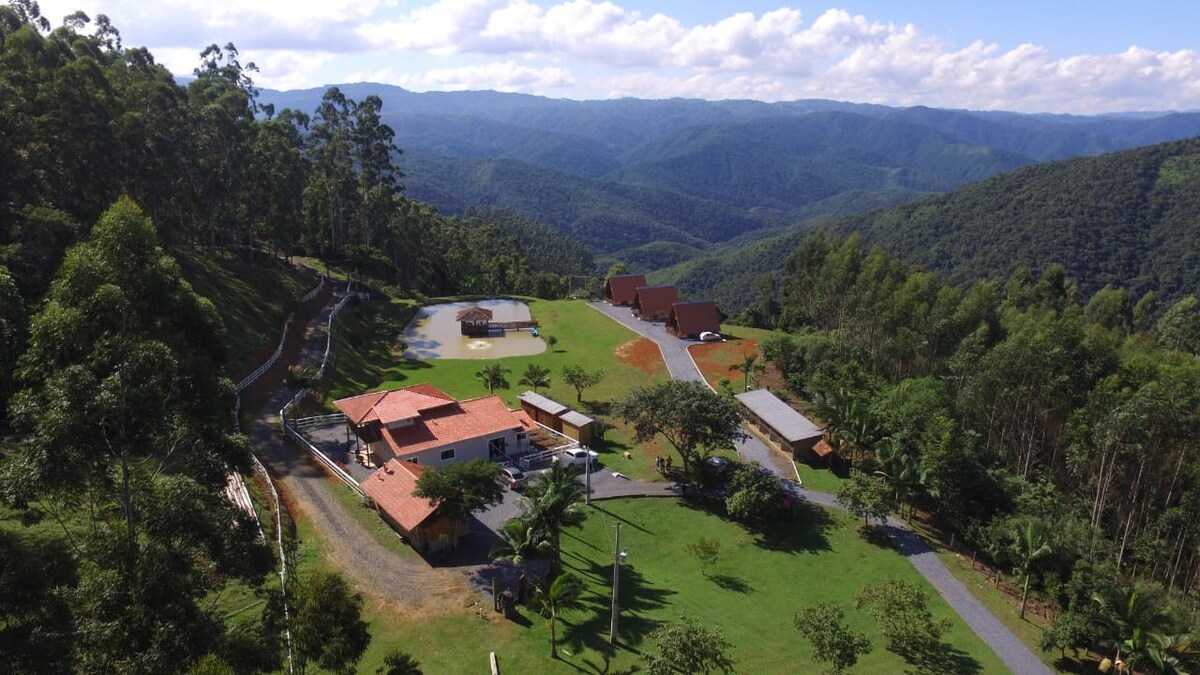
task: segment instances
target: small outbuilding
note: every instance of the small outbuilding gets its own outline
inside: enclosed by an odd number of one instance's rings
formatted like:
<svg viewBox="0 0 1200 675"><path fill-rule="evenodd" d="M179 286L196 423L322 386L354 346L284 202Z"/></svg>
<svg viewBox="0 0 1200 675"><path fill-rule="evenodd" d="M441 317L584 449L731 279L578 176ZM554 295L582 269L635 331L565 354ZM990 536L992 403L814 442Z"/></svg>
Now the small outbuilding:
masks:
<svg viewBox="0 0 1200 675"><path fill-rule="evenodd" d="M593 419L576 411L572 410L561 415L562 433L584 445L591 445L593 438L595 423Z"/></svg>
<svg viewBox="0 0 1200 675"><path fill-rule="evenodd" d="M715 301L694 301L692 302L678 302L673 305L667 320L667 329L680 338L698 338L702 332L720 333L720 317Z"/></svg>
<svg viewBox="0 0 1200 675"><path fill-rule="evenodd" d="M522 411L539 424L573 439L582 444L591 444L594 435L595 420L549 398L531 391L526 391L519 396Z"/></svg>
<svg viewBox="0 0 1200 675"><path fill-rule="evenodd" d="M493 314L492 310L490 310L476 305L460 311L456 314L456 319L460 324L461 334L465 336L487 336L490 330Z"/></svg>
<svg viewBox="0 0 1200 675"><path fill-rule="evenodd" d="M672 306L679 301L679 294L676 286L661 286L653 287L644 286L636 288L635 297L632 307L633 314L642 320L659 321L665 321L669 317Z"/></svg>
<svg viewBox="0 0 1200 675"><path fill-rule="evenodd" d="M608 277L605 282L604 293L604 300L610 304L627 306L633 304L636 298L636 288L647 286L645 276L641 274L632 274Z"/></svg>
<svg viewBox="0 0 1200 675"><path fill-rule="evenodd" d="M570 411L568 407L551 399L531 391L527 391L518 396L522 410L535 422L559 432L563 431L561 415Z"/></svg>
<svg viewBox="0 0 1200 675"><path fill-rule="evenodd" d="M822 458L814 449L822 439L823 431L807 418L766 389L755 389L735 396L745 409L748 422L771 442L797 460L807 462L815 461Z"/></svg>
<svg viewBox="0 0 1200 675"><path fill-rule="evenodd" d="M434 551L445 547L454 537L456 526L453 520L441 514L429 500L413 496L417 479L427 468L408 462L392 459L362 483L363 489L369 496L385 522L409 541L414 548L421 551Z"/></svg>

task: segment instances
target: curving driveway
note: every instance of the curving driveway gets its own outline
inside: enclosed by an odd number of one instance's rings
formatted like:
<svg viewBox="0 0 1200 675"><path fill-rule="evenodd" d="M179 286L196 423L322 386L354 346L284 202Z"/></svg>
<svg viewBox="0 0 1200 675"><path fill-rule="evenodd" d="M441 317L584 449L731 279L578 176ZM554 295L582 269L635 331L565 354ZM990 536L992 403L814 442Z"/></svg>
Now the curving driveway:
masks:
<svg viewBox="0 0 1200 675"><path fill-rule="evenodd" d="M1022 675L1053 675L1053 671L1006 627L950 572L922 538L897 519L889 517L885 531L897 548L938 591L947 603L998 656L1012 672ZM591 306L607 316L657 343L670 373L674 379L704 381L688 350L688 346L696 343L678 338L668 333L662 324L654 324L634 318L627 307L616 307L600 302L592 302ZM798 479L793 462L781 453L773 450L756 437L752 436L736 445L739 456L769 468L783 479ZM829 508L840 508L833 495L804 489L807 501Z"/></svg>

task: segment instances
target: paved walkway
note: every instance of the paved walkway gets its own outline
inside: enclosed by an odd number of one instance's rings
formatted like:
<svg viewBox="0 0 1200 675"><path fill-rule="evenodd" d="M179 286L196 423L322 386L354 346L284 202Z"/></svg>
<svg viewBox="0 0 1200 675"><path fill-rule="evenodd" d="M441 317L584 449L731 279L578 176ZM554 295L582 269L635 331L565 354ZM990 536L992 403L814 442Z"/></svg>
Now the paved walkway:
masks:
<svg viewBox="0 0 1200 675"><path fill-rule="evenodd" d="M984 606L946 567L920 536L913 532L901 521L889 517L885 531L897 548L938 591L949 605L1000 658L1011 671L1020 675L1052 675L1054 671L1049 668ZM661 324L653 324L634 318L627 307L615 307L596 301L591 306L634 331L656 342L674 379L702 381L702 376L686 348L697 343L680 339L669 334ZM792 480L797 479L794 464L781 453L770 448L756 437L752 436L736 444L739 456L769 468L783 479ZM829 508L840 508L833 495L805 489L803 494L808 501Z"/></svg>

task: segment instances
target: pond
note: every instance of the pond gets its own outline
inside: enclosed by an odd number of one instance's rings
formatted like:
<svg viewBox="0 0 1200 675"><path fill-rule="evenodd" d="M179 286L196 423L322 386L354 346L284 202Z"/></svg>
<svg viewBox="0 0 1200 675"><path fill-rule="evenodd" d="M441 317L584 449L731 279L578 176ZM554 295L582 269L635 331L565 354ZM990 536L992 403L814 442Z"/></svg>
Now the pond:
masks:
<svg viewBox="0 0 1200 675"><path fill-rule="evenodd" d="M404 330L403 337L409 347L403 357L413 359L491 359L513 356L524 356L542 353L548 348L542 338L533 336L529 330L494 330L486 337L463 337L456 315L460 311L475 305L491 310L494 322L526 321L532 319L529 307L523 302L507 299L490 299L473 302L459 302L434 305L421 308Z"/></svg>

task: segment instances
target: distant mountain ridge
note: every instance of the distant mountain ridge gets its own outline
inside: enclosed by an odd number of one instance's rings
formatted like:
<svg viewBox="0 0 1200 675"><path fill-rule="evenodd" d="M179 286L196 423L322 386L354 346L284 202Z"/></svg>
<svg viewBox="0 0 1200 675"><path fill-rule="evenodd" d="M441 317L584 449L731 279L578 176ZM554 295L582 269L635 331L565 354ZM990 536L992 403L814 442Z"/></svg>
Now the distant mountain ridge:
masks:
<svg viewBox="0 0 1200 675"><path fill-rule="evenodd" d="M387 85L356 83L338 87L356 101L375 94L383 100L383 119L395 129L409 195L455 215L477 206L508 208L551 225L600 253L599 263L625 259L637 270L651 271L723 251L730 241L746 242L788 233L790 226L910 202L1029 164L1104 153L1200 134L1200 112L1083 116L894 107L813 99L773 103L746 100L634 99L578 101L490 91L417 93ZM263 90L261 100L276 106L313 110L326 88L282 92Z"/></svg>

